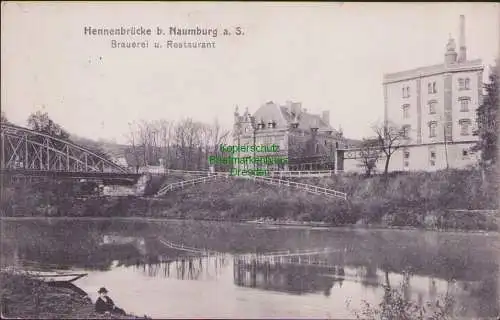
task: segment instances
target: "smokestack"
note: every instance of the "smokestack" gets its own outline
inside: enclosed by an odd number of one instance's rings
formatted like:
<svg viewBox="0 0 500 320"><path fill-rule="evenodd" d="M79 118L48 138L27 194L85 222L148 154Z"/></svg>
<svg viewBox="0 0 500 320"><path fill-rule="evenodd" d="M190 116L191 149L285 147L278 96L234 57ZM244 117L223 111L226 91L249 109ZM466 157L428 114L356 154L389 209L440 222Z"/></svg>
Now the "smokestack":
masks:
<svg viewBox="0 0 500 320"><path fill-rule="evenodd" d="M324 122L328 125L330 125L330 112L328 111L323 111L322 114L322 118L323 122Z"/></svg>
<svg viewBox="0 0 500 320"><path fill-rule="evenodd" d="M459 33L460 31L459 38L459 54L458 61L461 62L466 61L466 53L465 34L465 17L464 15L460 15L460 28Z"/></svg>

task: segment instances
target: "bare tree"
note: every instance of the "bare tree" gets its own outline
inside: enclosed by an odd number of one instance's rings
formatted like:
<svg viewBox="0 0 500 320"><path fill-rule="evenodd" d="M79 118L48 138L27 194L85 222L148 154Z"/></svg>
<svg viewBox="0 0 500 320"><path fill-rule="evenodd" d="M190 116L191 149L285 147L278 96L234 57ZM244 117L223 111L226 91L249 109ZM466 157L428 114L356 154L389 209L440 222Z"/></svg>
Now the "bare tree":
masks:
<svg viewBox="0 0 500 320"><path fill-rule="evenodd" d="M165 120L151 121L142 121L139 123L130 124L130 131L127 137L129 142L136 165L145 165L158 164L160 157L165 160L165 167L180 169L198 170L207 168L207 159L209 154L217 152L219 144L225 142L230 132L222 129L216 120L212 125L199 122L195 122L190 118L186 118L176 123Z"/></svg>
<svg viewBox="0 0 500 320"><path fill-rule="evenodd" d="M10 123L7 118L5 112L2 111L0 115L0 122L3 123L9 124Z"/></svg>
<svg viewBox="0 0 500 320"><path fill-rule="evenodd" d="M404 132L401 127L387 121L382 124L377 124L372 127L376 135L376 139L378 140L378 144L381 151L385 156L384 176L388 177L387 176L389 164L391 157L404 143L406 137Z"/></svg>
<svg viewBox="0 0 500 320"><path fill-rule="evenodd" d="M208 160L209 155L213 155L215 156L220 155L220 150L219 145L227 143L227 138L228 140L231 131L222 129L217 119L215 119L211 125L207 125L204 130L204 132L205 158Z"/></svg>
<svg viewBox="0 0 500 320"><path fill-rule="evenodd" d="M132 123L128 123L129 127L129 131L126 137L131 147L129 153L133 162L128 164L131 165L135 166L136 172L137 173L138 173L140 165L140 156L139 151L137 146L138 136L137 138L138 127L136 123Z"/></svg>
<svg viewBox="0 0 500 320"><path fill-rule="evenodd" d="M359 165L364 168L366 176L369 177L374 169L376 168L376 162L380 159L381 155L381 150L378 138L373 138L369 139L367 138L362 141L360 149L360 160L359 158L360 163Z"/></svg>
<svg viewBox="0 0 500 320"><path fill-rule="evenodd" d="M189 156L187 148L188 146L188 128L192 121L189 119L183 119L175 125L174 132L174 142L176 155L175 160L178 166L180 161L180 168L186 170Z"/></svg>
<svg viewBox="0 0 500 320"><path fill-rule="evenodd" d="M172 135L172 130L174 123L163 119L158 122L159 141L159 145L161 152L161 156L164 160L164 168L169 168L171 165L171 152Z"/></svg>

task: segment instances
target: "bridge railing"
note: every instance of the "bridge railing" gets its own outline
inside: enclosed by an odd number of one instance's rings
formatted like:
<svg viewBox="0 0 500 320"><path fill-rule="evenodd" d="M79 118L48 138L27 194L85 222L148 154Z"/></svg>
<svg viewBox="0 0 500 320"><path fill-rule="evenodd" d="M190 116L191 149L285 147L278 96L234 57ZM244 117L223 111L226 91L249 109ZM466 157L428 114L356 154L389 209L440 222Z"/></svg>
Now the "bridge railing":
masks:
<svg viewBox="0 0 500 320"><path fill-rule="evenodd" d="M281 177L279 178L286 177L325 177L332 176L335 172L332 170L319 170L317 171L270 171L269 174L270 177Z"/></svg>
<svg viewBox="0 0 500 320"><path fill-rule="evenodd" d="M159 238L159 241L163 244L173 249L189 252L203 254L214 254L223 255L223 253L221 252L206 249L202 248L198 248L190 246L187 246L181 243L182 244L172 242L167 240L163 238Z"/></svg>
<svg viewBox="0 0 500 320"><path fill-rule="evenodd" d="M336 190L318 186L286 180L260 176L234 176L238 178L249 179L259 182L262 182L273 185L295 187L310 193L329 196L347 200L347 194ZM216 173L213 173L207 176L189 180L172 183L161 187L157 193L157 196L161 196L171 191L178 189L182 189L187 186L193 186L198 184L205 183L218 178L222 178L226 179L230 177L230 174L226 172L220 172Z"/></svg>
<svg viewBox="0 0 500 320"><path fill-rule="evenodd" d="M198 175L205 176L211 173L207 170L198 170L200 171L188 170L169 169L158 167L142 167L144 168L139 168L139 173L148 173L158 175L174 174L177 173L183 174Z"/></svg>
<svg viewBox="0 0 500 320"><path fill-rule="evenodd" d="M177 189L181 189L185 187L186 186L192 186L203 183L219 178L228 178L230 174L226 173L218 173L216 174L212 174L208 176L203 177L189 180L172 183L160 188L161 189L157 192L157 196L159 196L163 195L168 192Z"/></svg>
<svg viewBox="0 0 500 320"><path fill-rule="evenodd" d="M335 190L317 186L285 180L260 176L243 176L240 178L245 178L255 180L253 181L258 181L273 185L278 185L278 186L282 185L290 187L295 187L308 192L321 195L325 195L339 198L347 200L347 195L346 193Z"/></svg>

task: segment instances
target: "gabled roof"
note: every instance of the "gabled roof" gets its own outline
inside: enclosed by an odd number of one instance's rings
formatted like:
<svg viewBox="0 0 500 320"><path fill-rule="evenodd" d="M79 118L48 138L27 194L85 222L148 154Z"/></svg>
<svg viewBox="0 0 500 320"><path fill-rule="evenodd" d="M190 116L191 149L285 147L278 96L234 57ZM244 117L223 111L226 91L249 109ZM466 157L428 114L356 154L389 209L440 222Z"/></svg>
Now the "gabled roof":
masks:
<svg viewBox="0 0 500 320"><path fill-rule="evenodd" d="M277 125L277 128L288 128L296 119L290 107L286 106L280 106L273 102L268 102L259 108L253 115L258 123L262 120L266 124L270 121L275 121ZM309 113L302 108L297 118L299 125L298 127L304 129L319 128L319 131L331 131L336 134L338 132L324 121L322 119L320 115Z"/></svg>
<svg viewBox="0 0 500 320"><path fill-rule="evenodd" d="M299 124L299 128L313 128L317 127L320 130L331 130L336 132L336 130L322 120L320 115L311 114L302 110L297 120L298 120ZM295 117L291 111L287 107L281 106L280 110L288 124L292 123Z"/></svg>

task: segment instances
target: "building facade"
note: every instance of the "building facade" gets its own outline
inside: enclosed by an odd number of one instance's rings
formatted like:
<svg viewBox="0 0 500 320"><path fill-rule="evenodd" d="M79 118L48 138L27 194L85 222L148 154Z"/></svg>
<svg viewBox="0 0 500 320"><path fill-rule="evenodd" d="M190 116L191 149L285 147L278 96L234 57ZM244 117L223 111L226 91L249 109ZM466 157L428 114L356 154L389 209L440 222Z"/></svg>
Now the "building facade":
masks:
<svg viewBox="0 0 500 320"><path fill-rule="evenodd" d="M385 74L383 78L383 84L385 115L385 121L401 127L404 137L402 141L403 146L391 156L389 171L400 171L423 170L430 171L448 168L463 168L477 164L479 155L472 152L471 148L479 138L473 134L477 126L476 115L476 109L482 104L483 72L484 68L480 59L474 60L467 60L467 48L465 44L465 17L460 15L460 33L458 51L454 39L450 37L446 46L443 63L395 73ZM384 165L385 157L376 164L379 171ZM356 165L351 161L345 165L355 170Z"/></svg>
<svg viewBox="0 0 500 320"><path fill-rule="evenodd" d="M233 144L243 146L277 145L279 149L275 152L238 152L235 156L239 158L244 157L272 157L286 159L285 163L269 164L235 164L241 168L245 169L264 168L270 170L335 170L336 152L339 142L343 141L342 133L332 128L330 124L329 111L325 111L320 115L309 113L300 103L288 101L285 105L280 105L273 102L269 102L263 105L252 115L247 110L241 115L237 107L234 114Z"/></svg>

